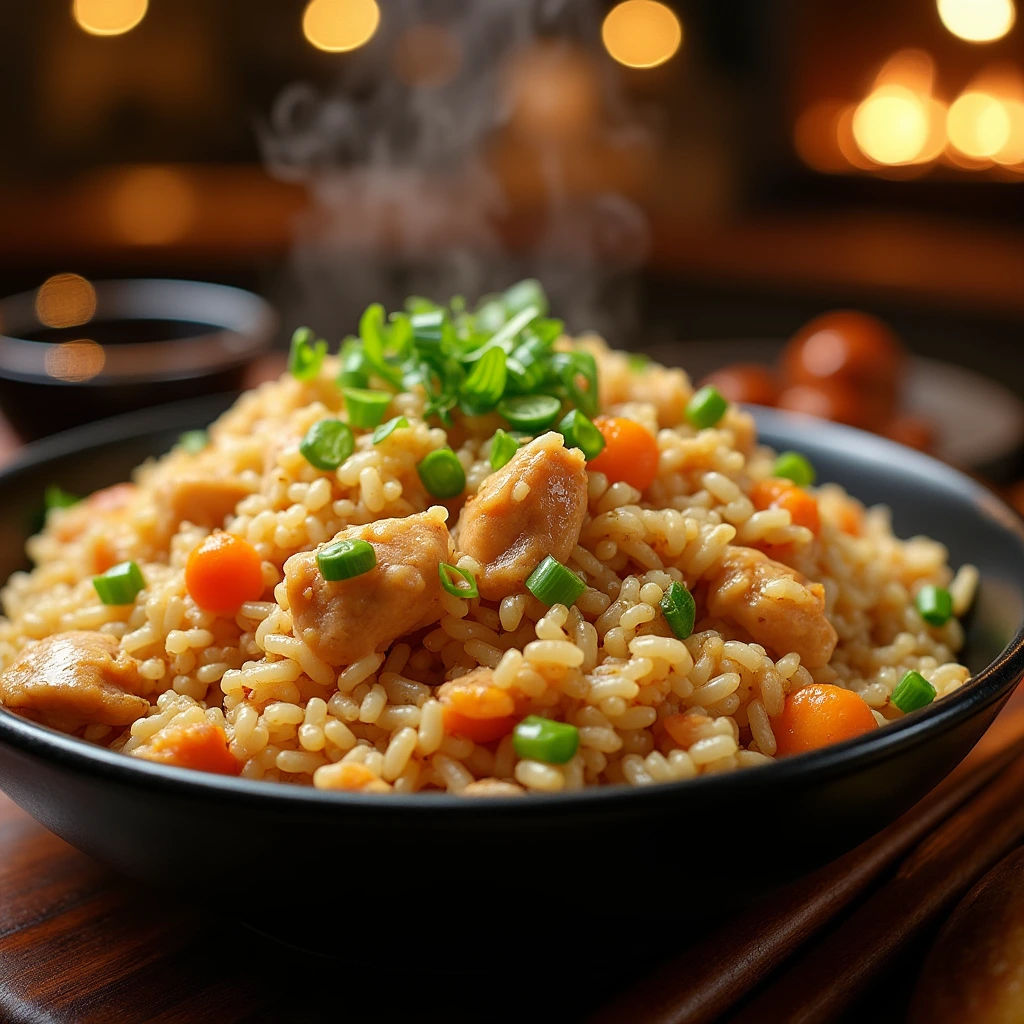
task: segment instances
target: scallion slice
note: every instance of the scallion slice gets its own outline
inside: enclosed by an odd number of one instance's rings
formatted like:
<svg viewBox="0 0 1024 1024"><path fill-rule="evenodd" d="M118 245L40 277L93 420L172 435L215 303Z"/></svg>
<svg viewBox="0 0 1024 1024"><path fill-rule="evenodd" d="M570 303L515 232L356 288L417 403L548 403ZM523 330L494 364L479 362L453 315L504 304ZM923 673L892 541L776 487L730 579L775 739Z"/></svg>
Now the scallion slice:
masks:
<svg viewBox="0 0 1024 1024"><path fill-rule="evenodd" d="M574 757L579 747L579 733L576 727L568 723L555 721L536 715L530 715L517 724L513 732L513 748L520 758L535 760L552 764L565 764Z"/></svg>
<svg viewBox="0 0 1024 1024"><path fill-rule="evenodd" d="M490 463L493 470L498 470L509 462L520 446L521 442L499 427L492 438L490 454Z"/></svg>
<svg viewBox="0 0 1024 1024"><path fill-rule="evenodd" d="M288 362L288 371L299 380L307 381L317 377L327 352L327 342L322 339L316 339L314 332L309 327L300 327L293 333Z"/></svg>
<svg viewBox="0 0 1024 1024"><path fill-rule="evenodd" d="M340 370L338 375L337 382L340 387L363 388L368 387L371 368L365 357L360 339L350 336L343 341L340 353Z"/></svg>
<svg viewBox="0 0 1024 1024"><path fill-rule="evenodd" d="M515 396L502 400L498 406L498 411L514 428L534 432L546 429L554 423L561 409L561 401L552 395L539 394Z"/></svg>
<svg viewBox="0 0 1024 1024"><path fill-rule="evenodd" d="M728 402L715 387L708 385L698 390L691 398L686 407L686 416L692 425L700 429L704 429L712 427L719 423L728 408Z"/></svg>
<svg viewBox="0 0 1024 1024"><path fill-rule="evenodd" d="M44 504L47 511L56 508L66 508L78 504L81 500L78 496L64 490L58 486L54 485L50 485L45 488L44 495Z"/></svg>
<svg viewBox="0 0 1024 1024"><path fill-rule="evenodd" d="M373 444L378 444L393 433L397 429L409 427L408 419L404 416L399 415L393 418L375 428L371 436L371 440Z"/></svg>
<svg viewBox="0 0 1024 1024"><path fill-rule="evenodd" d="M299 446L300 453L316 468L327 471L337 469L354 451L354 437L348 425L336 419L323 419L315 423L309 429Z"/></svg>
<svg viewBox="0 0 1024 1024"><path fill-rule="evenodd" d="M499 348L491 348L475 364L471 372L460 387L460 396L463 409L468 415L478 415L492 410L505 391L507 376L505 352Z"/></svg>
<svg viewBox="0 0 1024 1024"><path fill-rule="evenodd" d="M526 588L541 601L551 607L557 603L570 608L586 589L586 584L574 573L554 558L548 554L524 583Z"/></svg>
<svg viewBox="0 0 1024 1024"><path fill-rule="evenodd" d="M191 454L196 454L206 448L209 443L209 438L206 430L193 430L182 433L179 437L178 442L178 447Z"/></svg>
<svg viewBox="0 0 1024 1024"><path fill-rule="evenodd" d="M919 590L915 598L915 605L922 619L930 625L936 627L944 626L952 616L952 597L947 589L931 585L925 585Z"/></svg>
<svg viewBox="0 0 1024 1024"><path fill-rule="evenodd" d="M104 573L93 578L93 585L103 605L122 606L132 604L139 592L143 590L146 584L139 566L133 561L127 561L115 565Z"/></svg>
<svg viewBox="0 0 1024 1024"><path fill-rule="evenodd" d="M460 598L471 599L479 597L479 592L475 578L471 572L449 564L441 562L438 568L440 580L443 587L448 593ZM457 582L452 576L460 577L463 582Z"/></svg>
<svg viewBox="0 0 1024 1024"><path fill-rule="evenodd" d="M813 465L806 457L796 451L784 451L777 456L773 470L773 477L788 479L800 487L806 487L814 484L816 475Z"/></svg>
<svg viewBox="0 0 1024 1024"><path fill-rule="evenodd" d="M548 309L548 299L539 280L528 278L515 283L505 291L502 299L507 315L511 316L531 306L536 308L541 316L545 315Z"/></svg>
<svg viewBox="0 0 1024 1024"><path fill-rule="evenodd" d="M381 423L392 397L390 393L382 391L360 388L345 387L343 391L349 424L360 428L375 427Z"/></svg>
<svg viewBox="0 0 1024 1024"><path fill-rule="evenodd" d="M905 713L917 710L930 704L936 698L936 689L919 673L912 670L907 672L890 696L891 703Z"/></svg>
<svg viewBox="0 0 1024 1024"><path fill-rule="evenodd" d="M676 637L680 639L686 639L691 635L694 627L696 608L693 596L685 586L677 581L672 581L660 602L660 606L667 623Z"/></svg>
<svg viewBox="0 0 1024 1024"><path fill-rule="evenodd" d="M432 496L440 498L450 498L461 494L466 484L465 472L456 454L449 448L441 448L430 453L417 465L417 472L426 489Z"/></svg>
<svg viewBox="0 0 1024 1024"><path fill-rule="evenodd" d="M323 578L328 581L340 581L363 575L373 569L376 564L376 553L371 544L361 539L344 539L325 544L316 554L317 565Z"/></svg>
<svg viewBox="0 0 1024 1024"><path fill-rule="evenodd" d="M566 445L571 448L579 448L583 453L587 461L596 458L605 447L605 439L596 426L578 409L572 409L559 423L557 429L564 437Z"/></svg>

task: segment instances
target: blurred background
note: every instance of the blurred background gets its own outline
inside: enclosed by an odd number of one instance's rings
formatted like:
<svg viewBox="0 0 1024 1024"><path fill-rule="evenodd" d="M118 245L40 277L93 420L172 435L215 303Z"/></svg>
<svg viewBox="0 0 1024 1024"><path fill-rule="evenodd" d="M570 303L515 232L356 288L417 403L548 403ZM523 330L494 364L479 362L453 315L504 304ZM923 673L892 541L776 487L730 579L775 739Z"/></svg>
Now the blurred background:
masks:
<svg viewBox="0 0 1024 1024"><path fill-rule="evenodd" d="M528 273L540 277L572 329L599 328L616 344L645 349L702 373L735 360L772 362L782 341L825 310L852 307L879 315L914 353L975 371L1024 396L1024 175L1024 27L1018 0L624 0L289 0L257 5L239 0L41 0L0 6L0 294L33 291L51 280L50 300L102 278L188 278L239 286L264 296L280 314L274 342L282 349L296 324L308 323L333 341L353 329L359 310L377 298L396 304L409 292L478 295Z"/></svg>

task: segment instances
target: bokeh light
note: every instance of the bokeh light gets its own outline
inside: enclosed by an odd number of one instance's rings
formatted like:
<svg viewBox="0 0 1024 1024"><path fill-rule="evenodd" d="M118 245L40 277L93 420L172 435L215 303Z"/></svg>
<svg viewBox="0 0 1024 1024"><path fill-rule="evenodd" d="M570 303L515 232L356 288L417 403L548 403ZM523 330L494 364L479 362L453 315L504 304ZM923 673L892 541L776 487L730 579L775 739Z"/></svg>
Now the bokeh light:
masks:
<svg viewBox="0 0 1024 1024"><path fill-rule="evenodd" d="M305 37L316 48L329 52L344 52L360 48L374 36L380 21L380 10L375 0L311 0L304 12L302 24Z"/></svg>
<svg viewBox="0 0 1024 1024"><path fill-rule="evenodd" d="M590 57L583 51L573 46L549 42L534 45L516 55L510 66L506 86L512 112L511 125L517 133L550 143L578 139L592 130L599 113L599 87L595 68Z"/></svg>
<svg viewBox="0 0 1024 1024"><path fill-rule="evenodd" d="M55 379L73 383L80 383L90 380L98 375L104 367L106 355L104 349L92 339L79 339L50 347L46 352L44 358L44 365L46 373Z"/></svg>
<svg viewBox="0 0 1024 1024"><path fill-rule="evenodd" d="M174 169L157 167L142 167L125 171L115 182L109 196L108 212L115 234L124 242L135 245L162 245L177 241L192 228L196 215L196 203L194 191L184 175Z"/></svg>
<svg viewBox="0 0 1024 1024"><path fill-rule="evenodd" d="M96 310L96 293L90 282L80 275L69 273L63 273L49 277L36 292L35 307L37 319L46 327L63 328L83 325L91 320Z"/></svg>
<svg viewBox="0 0 1024 1024"><path fill-rule="evenodd" d="M1003 100L1003 106L1009 121L1009 136L1005 144L992 156L997 163L1006 166L1024 165L1024 102L1017 100Z"/></svg>
<svg viewBox="0 0 1024 1024"><path fill-rule="evenodd" d="M874 90L854 111L852 126L853 134L859 148L865 155L878 164L893 166L911 163L922 153L928 140L929 130L929 118L925 101L910 89L896 85L886 85Z"/></svg>
<svg viewBox="0 0 1024 1024"><path fill-rule="evenodd" d="M99 36L114 36L124 34L138 25L146 15L148 8L148 0L74 0L72 7L72 14L78 25L87 33Z"/></svg>
<svg viewBox="0 0 1024 1024"><path fill-rule="evenodd" d="M960 38L972 42L990 42L1001 38L1009 32L1015 22L1016 12L1013 0L938 0L938 12L943 23L950 32Z"/></svg>
<svg viewBox="0 0 1024 1024"><path fill-rule="evenodd" d="M610 11L602 24L602 38L609 55L621 64L635 68L653 68L666 62L678 51L683 39L682 25L674 12L666 5L655 0L625 0Z"/></svg>
<svg viewBox="0 0 1024 1024"><path fill-rule="evenodd" d="M794 126L793 143L798 156L807 166L822 173L838 173L849 169L849 163L840 146L838 127L846 104L838 100L826 99L814 103L800 114Z"/></svg>
<svg viewBox="0 0 1024 1024"><path fill-rule="evenodd" d="M962 94L950 106L947 117L947 131L951 145L965 155L974 159L990 159L1011 141L1011 123L1009 114L1002 103L994 96L978 91L970 91Z"/></svg>
<svg viewBox="0 0 1024 1024"><path fill-rule="evenodd" d="M398 79L411 87L428 88L439 88L449 83L458 76L462 63L462 53L459 41L453 33L440 25L430 24L420 24L408 28L398 40L393 57L393 68Z"/></svg>

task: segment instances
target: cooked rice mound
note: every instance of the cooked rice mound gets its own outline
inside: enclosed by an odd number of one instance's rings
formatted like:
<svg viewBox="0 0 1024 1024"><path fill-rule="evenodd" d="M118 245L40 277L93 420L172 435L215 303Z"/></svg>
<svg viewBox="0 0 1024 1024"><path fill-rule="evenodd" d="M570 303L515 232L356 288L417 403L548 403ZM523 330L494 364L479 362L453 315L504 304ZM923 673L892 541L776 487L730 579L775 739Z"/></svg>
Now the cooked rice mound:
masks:
<svg viewBox="0 0 1024 1024"><path fill-rule="evenodd" d="M0 692L11 710L129 755L263 780L369 792L447 791L472 795L552 792L605 784L647 785L762 764L777 752L773 727L788 695L812 683L834 683L859 693L880 725L902 715L888 698L907 670L920 671L943 698L966 682L969 671L954 659L964 640L958 618L972 598L977 572L966 566L953 578L944 547L932 539L896 539L885 508L866 509L834 484L814 488L821 522L817 537L781 506L757 511L749 495L756 482L771 477L776 454L758 444L752 416L732 405L714 429L695 430L684 417L692 386L681 369L638 368L591 336L574 341L598 357L602 410L639 423L658 439L658 475L644 493L585 469L585 508L578 537L569 538L566 563L588 586L572 608L544 605L521 585L499 599L463 600L426 581L421 611L389 608L386 594L348 643L335 643L338 621L318 621L315 588L286 581L284 563L353 527L412 516L449 546L446 560L478 575L488 570L459 548L460 513L492 473L488 451L500 416L457 417L448 431L423 420L424 399L414 392L396 394L385 416L406 415L410 424L374 446L369 431L357 431L355 452L335 471L316 470L297 450L313 423L344 411L333 358L311 382L287 375L244 395L211 428L208 448L193 454L180 447L136 470L134 485L119 485L73 507L51 511L44 531L28 543L34 571L13 575L2 595L7 618L0 620ZM198 608L185 587L187 557L213 529L221 528L253 545L262 560L264 595L225 617ZM564 765L518 758L508 726L499 738L468 738L451 712L467 694L510 722L535 713L578 727L579 751ZM123 688L115 709L102 683L56 708L19 666L56 633L94 646L81 657L99 673L116 665ZM431 450L452 446L467 475L464 495L442 503L425 491L416 466ZM100 604L91 578L129 558L141 567L147 586L128 607ZM697 600L697 626L686 640L675 638L658 605L673 580L684 582ZM924 623L912 597L926 583L950 589L956 614L941 628ZM754 615L739 577L755 566L764 579Z"/></svg>

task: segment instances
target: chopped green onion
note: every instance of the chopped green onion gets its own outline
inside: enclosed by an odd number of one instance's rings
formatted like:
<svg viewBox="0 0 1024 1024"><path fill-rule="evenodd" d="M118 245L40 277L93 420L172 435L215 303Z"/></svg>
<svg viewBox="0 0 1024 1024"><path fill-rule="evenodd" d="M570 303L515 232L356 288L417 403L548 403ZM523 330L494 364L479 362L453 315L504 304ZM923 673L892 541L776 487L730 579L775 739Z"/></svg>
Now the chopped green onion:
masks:
<svg viewBox="0 0 1024 1024"><path fill-rule="evenodd" d="M389 436L397 429L409 427L408 419L404 416L400 415L393 418L375 428L371 437L372 444L378 444Z"/></svg>
<svg viewBox="0 0 1024 1024"><path fill-rule="evenodd" d="M561 604L570 608L586 589L586 584L575 573L548 554L524 583L526 588L541 601L550 606Z"/></svg>
<svg viewBox="0 0 1024 1024"><path fill-rule="evenodd" d="M417 465L417 471L426 489L432 496L440 498L450 498L461 494L466 484L465 472L457 456L451 448L441 448L430 453Z"/></svg>
<svg viewBox="0 0 1024 1024"><path fill-rule="evenodd" d="M708 385L698 390L691 398L686 407L686 416L692 425L701 430L715 426L723 417L728 407L728 402L714 386Z"/></svg>
<svg viewBox="0 0 1024 1024"><path fill-rule="evenodd" d="M362 341L364 357L374 373L396 388L402 388L402 374L399 368L387 362L385 355L385 313L383 307L377 302L367 308L360 319L359 332Z"/></svg>
<svg viewBox="0 0 1024 1024"><path fill-rule="evenodd" d="M340 353L340 369L337 380L338 385L343 388L347 387L364 388L368 386L370 375L370 367L364 354L361 341L353 336L349 336L343 341Z"/></svg>
<svg viewBox="0 0 1024 1024"><path fill-rule="evenodd" d="M439 308L412 314L410 318L414 342L418 346L439 346L442 340L446 318L445 311Z"/></svg>
<svg viewBox="0 0 1024 1024"><path fill-rule="evenodd" d="M476 310L475 315L476 326L479 331L492 334L498 330L508 319L508 314L502 298L492 296L481 301Z"/></svg>
<svg viewBox="0 0 1024 1024"><path fill-rule="evenodd" d="M55 508L66 508L78 504L81 499L78 496L64 490L58 486L54 485L50 485L45 488L44 497L45 509L48 511Z"/></svg>
<svg viewBox="0 0 1024 1024"><path fill-rule="evenodd" d="M557 429L564 437L566 445L571 448L579 448L583 453L587 461L596 458L605 447L605 439L596 426L579 409L572 409L559 423Z"/></svg>
<svg viewBox="0 0 1024 1024"><path fill-rule="evenodd" d="M463 410L469 415L477 415L490 411L501 398L505 390L507 377L505 352L499 348L491 348L475 364L471 372L461 386L460 393Z"/></svg>
<svg viewBox="0 0 1024 1024"><path fill-rule="evenodd" d="M777 456L773 471L773 477L788 479L800 487L806 487L814 484L816 477L816 473L813 466L806 457L796 451L784 451Z"/></svg>
<svg viewBox="0 0 1024 1024"><path fill-rule="evenodd" d="M915 604L922 619L930 625L940 627L946 624L952 616L952 597L947 589L931 585L925 585L919 590L915 599Z"/></svg>
<svg viewBox="0 0 1024 1024"><path fill-rule="evenodd" d="M504 399L498 404L498 412L515 428L532 432L546 429L554 423L561 409L560 399L550 395L539 394L516 396Z"/></svg>
<svg viewBox="0 0 1024 1024"><path fill-rule="evenodd" d="M548 302L547 297L540 282L535 279L528 278L515 283L505 291L502 300L507 316L512 316L531 306L536 308L539 315L543 316L548 311Z"/></svg>
<svg viewBox="0 0 1024 1024"><path fill-rule="evenodd" d="M343 391L348 419L350 425L362 428L376 427L382 420L392 397L391 393L375 390L346 387Z"/></svg>
<svg viewBox="0 0 1024 1024"><path fill-rule="evenodd" d="M376 553L371 544L361 539L344 539L331 542L323 546L316 554L317 565L323 578L328 581L340 581L363 575L373 569L376 564Z"/></svg>
<svg viewBox="0 0 1024 1024"><path fill-rule="evenodd" d="M639 373L644 371L649 365L651 361L648 355L641 353L630 353L627 357L628 368L634 373Z"/></svg>
<svg viewBox="0 0 1024 1024"><path fill-rule="evenodd" d="M192 430L183 433L179 436L178 443L178 447L191 454L196 454L204 449L208 446L209 440L208 433L204 430Z"/></svg>
<svg viewBox="0 0 1024 1024"><path fill-rule="evenodd" d="M531 334L513 350L506 360L508 381L513 391L526 394L531 393L543 383L548 373L548 363L550 359L550 346L535 334Z"/></svg>
<svg viewBox="0 0 1024 1024"><path fill-rule="evenodd" d="M133 561L127 561L115 565L104 573L93 578L93 585L100 599L104 605L122 606L132 604L138 594L146 585L143 575L138 565Z"/></svg>
<svg viewBox="0 0 1024 1024"><path fill-rule="evenodd" d="M680 639L686 639L691 635L694 627L696 608L693 596L685 586L677 581L673 581L668 588L660 602L660 606L667 623L676 637Z"/></svg>
<svg viewBox="0 0 1024 1024"><path fill-rule="evenodd" d="M935 699L936 689L918 672L911 670L906 673L891 695L890 702L905 713L920 709L928 705Z"/></svg>
<svg viewBox="0 0 1024 1024"><path fill-rule="evenodd" d="M552 359L552 364L557 371L572 403L589 416L598 414L598 373L596 360L591 353L583 351L566 352L555 353ZM580 387L579 378L581 378L587 387Z"/></svg>
<svg viewBox="0 0 1024 1024"><path fill-rule="evenodd" d="M518 757L554 764L565 764L574 757L579 747L579 733L577 728L570 724L549 719L536 715L530 715L517 724L513 732L513 747Z"/></svg>
<svg viewBox="0 0 1024 1024"><path fill-rule="evenodd" d="M351 430L347 424L335 419L324 419L312 424L299 446L300 452L312 466L322 470L333 470L338 468L354 451L354 438Z"/></svg>
<svg viewBox="0 0 1024 1024"><path fill-rule="evenodd" d="M288 369L295 378L305 381L315 378L319 372L327 352L327 342L322 339L316 339L313 331L307 327L300 327L293 333L288 362Z"/></svg>
<svg viewBox="0 0 1024 1024"><path fill-rule="evenodd" d="M438 568L440 580L443 587L448 593L460 598L471 599L479 597L479 592L475 578L471 572L449 564L441 562ZM453 578L453 574L460 576L464 583L458 583Z"/></svg>
<svg viewBox="0 0 1024 1024"><path fill-rule="evenodd" d="M520 446L519 441L501 428L497 428L492 440L490 454L490 463L493 470L498 470L509 462Z"/></svg>

